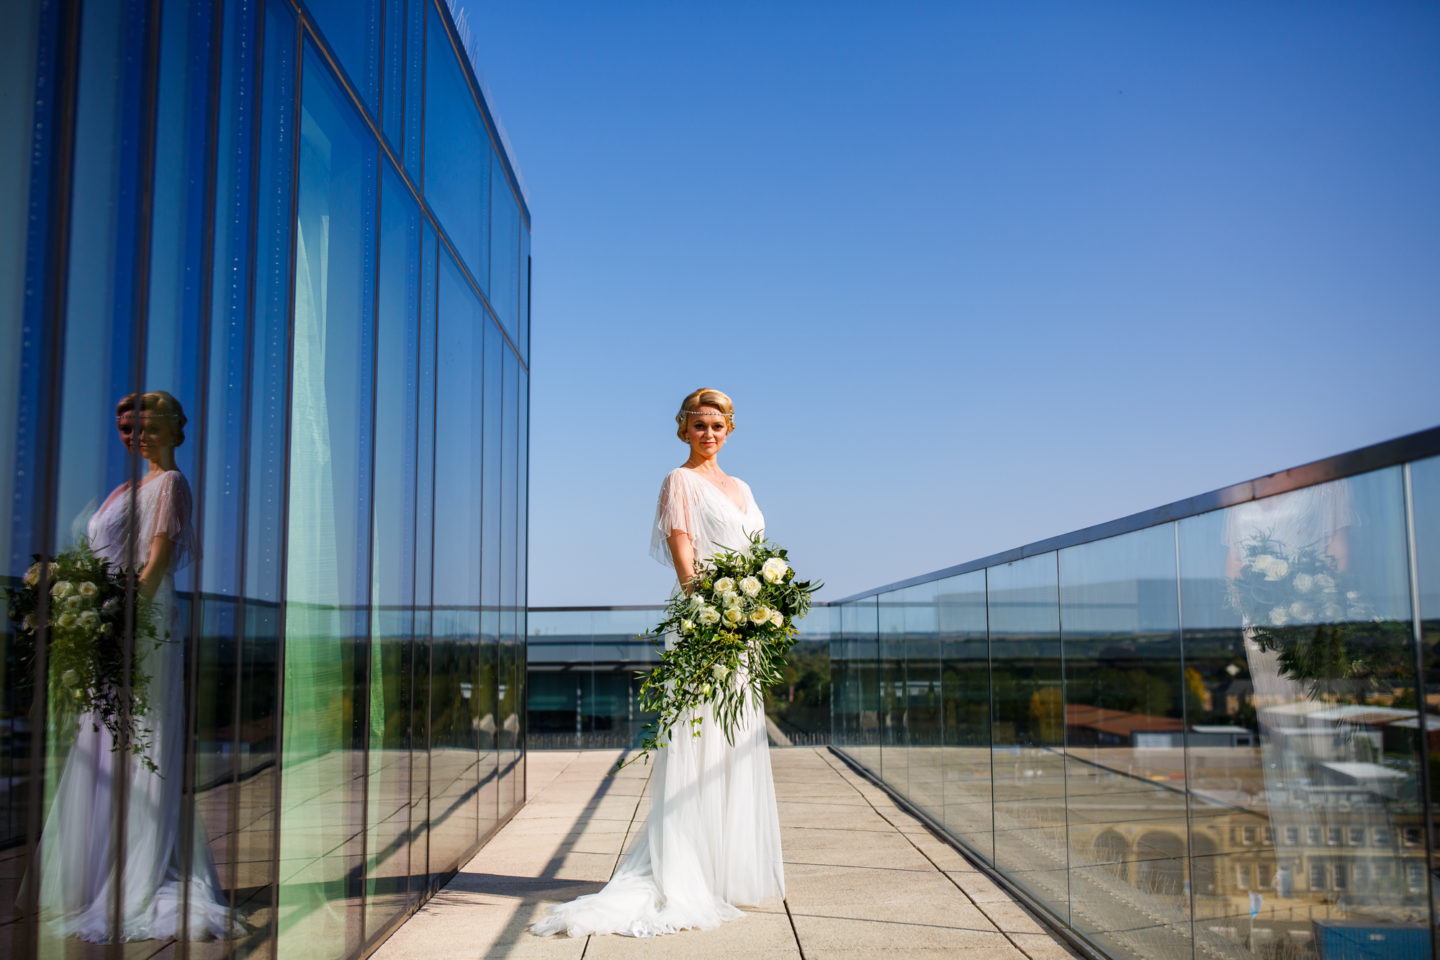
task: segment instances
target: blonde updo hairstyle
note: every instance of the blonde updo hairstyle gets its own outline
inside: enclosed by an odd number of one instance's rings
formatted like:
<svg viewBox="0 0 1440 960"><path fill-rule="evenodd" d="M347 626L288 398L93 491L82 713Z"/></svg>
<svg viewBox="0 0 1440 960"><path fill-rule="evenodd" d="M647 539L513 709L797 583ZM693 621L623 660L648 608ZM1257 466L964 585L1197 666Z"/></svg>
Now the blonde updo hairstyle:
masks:
<svg viewBox="0 0 1440 960"><path fill-rule="evenodd" d="M688 424L688 411L693 411L703 407L710 407L716 409L724 416L728 433L733 433L736 429L733 414L733 403L730 397L722 391L709 388L702 388L694 391L683 400L680 409L675 418L677 425L676 435L681 441L688 442L686 435Z"/></svg>
<svg viewBox="0 0 1440 960"><path fill-rule="evenodd" d="M160 417L168 420L172 426L175 447L181 446L185 439L184 428L188 420L179 401L172 395L164 390L127 395L116 405L116 417L134 411L142 416Z"/></svg>

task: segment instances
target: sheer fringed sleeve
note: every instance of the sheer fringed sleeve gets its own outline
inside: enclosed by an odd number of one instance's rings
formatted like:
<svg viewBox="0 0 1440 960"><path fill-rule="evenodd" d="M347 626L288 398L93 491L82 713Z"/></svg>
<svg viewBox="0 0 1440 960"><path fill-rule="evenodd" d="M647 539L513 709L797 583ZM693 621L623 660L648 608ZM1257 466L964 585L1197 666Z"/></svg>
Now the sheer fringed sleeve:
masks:
<svg viewBox="0 0 1440 960"><path fill-rule="evenodd" d="M188 482L180 471L171 471L155 481L158 487L153 505L145 518L144 541L145 547L155 536L164 536L175 544L170 566L172 572L183 568L193 560L197 553L192 512L192 497Z"/></svg>
<svg viewBox="0 0 1440 960"><path fill-rule="evenodd" d="M655 522L653 526L650 553L658 562L667 566L674 566L668 539L675 531L684 532L694 540L693 495L686 480L678 468L666 476L662 484L657 505Z"/></svg>

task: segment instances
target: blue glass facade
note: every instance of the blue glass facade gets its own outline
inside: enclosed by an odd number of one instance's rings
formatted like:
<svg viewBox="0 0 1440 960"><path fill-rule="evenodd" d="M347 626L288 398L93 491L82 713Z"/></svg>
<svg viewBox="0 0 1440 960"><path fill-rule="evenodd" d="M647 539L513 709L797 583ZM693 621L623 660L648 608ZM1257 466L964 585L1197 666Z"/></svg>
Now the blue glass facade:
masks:
<svg viewBox="0 0 1440 960"><path fill-rule="evenodd" d="M1243 958L1430 957L1437 926L1435 879L1440 713L1440 429L1427 432L837 602L831 606L835 748L952 837L1013 890L1099 955L1117 958L1239 957Z"/></svg>
<svg viewBox="0 0 1440 960"><path fill-rule="evenodd" d="M416 908L524 801L530 210L446 6L438 0L83 0L19 0L0 13L0 128L0 496L9 507L0 526L0 603L51 596L30 626L0 617L0 956L128 956L359 957ZM87 714L75 715L58 626L66 594L33 560L76 547L111 507L137 519L114 551L128 625L113 638L116 690L150 690L134 729L182 750L83 749ZM153 469L179 475L190 498L165 508L197 546L191 562L153 561L163 536L147 539ZM70 781L97 776L112 786L90 791L82 812ZM176 665L176 697L160 697L164 664ZM82 912L73 900L113 875ZM104 948L88 941L123 938L142 943ZM165 629L145 625L146 610L160 610ZM132 421L147 439L121 442ZM142 870L151 850L170 851Z"/></svg>

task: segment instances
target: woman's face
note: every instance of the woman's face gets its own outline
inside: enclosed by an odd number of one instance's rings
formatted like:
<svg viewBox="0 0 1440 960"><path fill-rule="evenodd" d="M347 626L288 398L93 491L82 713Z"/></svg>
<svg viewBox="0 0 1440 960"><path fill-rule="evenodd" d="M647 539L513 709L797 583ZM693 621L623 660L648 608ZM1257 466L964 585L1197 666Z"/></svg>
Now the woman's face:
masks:
<svg viewBox="0 0 1440 960"><path fill-rule="evenodd" d="M725 442L728 430L725 416L715 407L703 406L698 409L703 413L689 415L687 419L686 438L694 455L706 459L713 458L719 451Z"/></svg>
<svg viewBox="0 0 1440 960"><path fill-rule="evenodd" d="M171 420L167 417L141 414L140 429L134 433L140 456L147 460L154 460L169 452L175 445Z"/></svg>
<svg viewBox="0 0 1440 960"><path fill-rule="evenodd" d="M119 436L127 451L133 455L136 451L135 443L136 439L136 414L132 409L117 414L116 425Z"/></svg>

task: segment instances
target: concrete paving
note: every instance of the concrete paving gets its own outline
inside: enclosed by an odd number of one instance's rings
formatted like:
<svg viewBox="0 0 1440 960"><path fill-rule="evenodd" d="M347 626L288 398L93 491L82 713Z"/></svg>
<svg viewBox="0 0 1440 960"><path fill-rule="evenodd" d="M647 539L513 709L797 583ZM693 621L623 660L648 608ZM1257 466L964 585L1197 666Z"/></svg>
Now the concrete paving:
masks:
<svg viewBox="0 0 1440 960"><path fill-rule="evenodd" d="M635 765L613 777L605 777L619 751L535 751L528 754L528 804L453 879L375 953L377 960L446 960L452 958L551 958L566 960L625 958L790 958L812 960L856 958L975 958L979 960L1067 960L1076 956L1025 910L929 830L823 748L791 747L771 750L781 822L787 886L787 901L757 908L713 931L692 931L646 940L615 936L538 938L525 930L549 905L600 889L648 813L649 766Z"/></svg>

